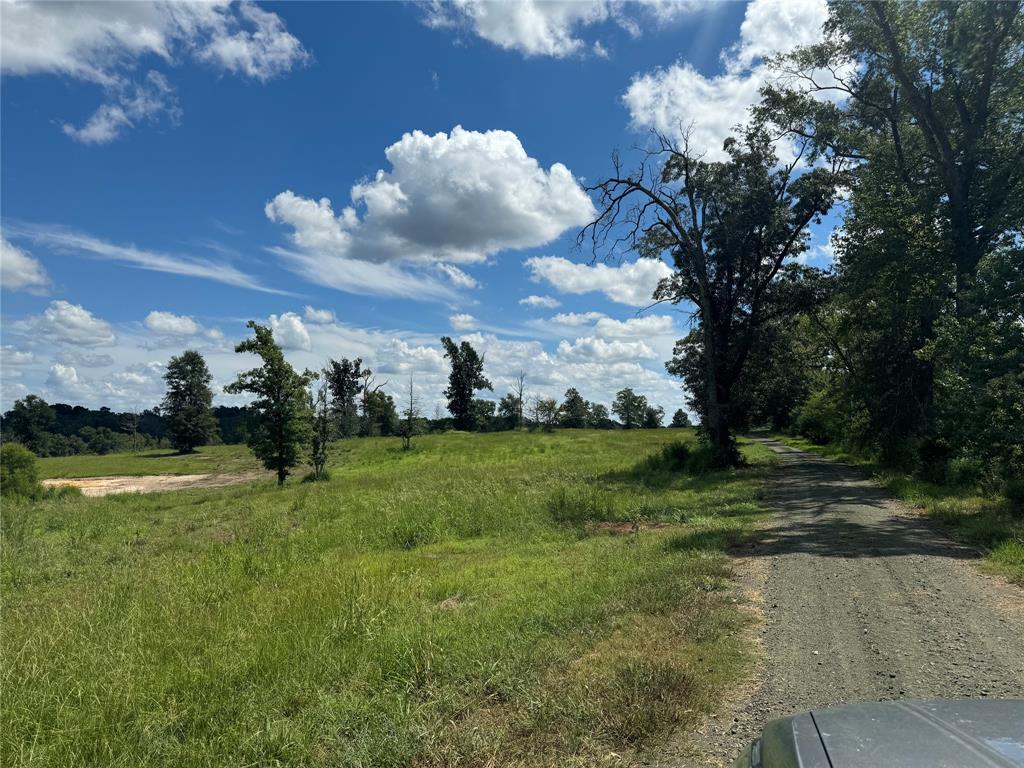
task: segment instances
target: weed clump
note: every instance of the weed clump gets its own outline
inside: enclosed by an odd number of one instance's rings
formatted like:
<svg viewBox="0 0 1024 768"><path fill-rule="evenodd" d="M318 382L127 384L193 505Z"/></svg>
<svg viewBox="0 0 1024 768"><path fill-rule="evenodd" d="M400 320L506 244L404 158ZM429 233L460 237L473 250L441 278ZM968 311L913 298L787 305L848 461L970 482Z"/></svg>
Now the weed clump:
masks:
<svg viewBox="0 0 1024 768"><path fill-rule="evenodd" d="M585 487L559 487L549 497L547 506L552 519L559 524L582 525L589 522L602 522L616 519L616 512L612 498L596 489L584 486Z"/></svg>

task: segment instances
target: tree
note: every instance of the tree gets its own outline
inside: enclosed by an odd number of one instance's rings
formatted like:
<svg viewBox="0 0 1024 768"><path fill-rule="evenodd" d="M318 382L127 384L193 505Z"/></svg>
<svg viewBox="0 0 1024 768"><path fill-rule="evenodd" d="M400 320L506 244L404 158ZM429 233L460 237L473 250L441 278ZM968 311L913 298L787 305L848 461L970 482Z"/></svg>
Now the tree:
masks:
<svg viewBox="0 0 1024 768"><path fill-rule="evenodd" d="M491 431L497 404L493 401L480 398L475 398L472 402L471 408L473 429L480 432Z"/></svg>
<svg viewBox="0 0 1024 768"><path fill-rule="evenodd" d="M516 429L521 429L524 421L524 408L526 401L526 392L525 387L526 375L524 371L520 370L513 386L513 390L518 406L517 416L515 426Z"/></svg>
<svg viewBox="0 0 1024 768"><path fill-rule="evenodd" d="M542 427L544 431L551 432L558 421L559 415L559 407L557 401L553 398L537 398L535 406L537 424Z"/></svg>
<svg viewBox="0 0 1024 768"><path fill-rule="evenodd" d="M411 450L413 437L422 433L422 414L419 400L415 394L413 378L410 374L408 389L398 434L402 437L403 450Z"/></svg>
<svg viewBox="0 0 1024 768"><path fill-rule="evenodd" d="M590 406L589 422L592 427L598 429L611 429L615 427L615 423L610 419L608 408L602 404L595 403Z"/></svg>
<svg viewBox="0 0 1024 768"><path fill-rule="evenodd" d="M307 398L307 386L319 376L308 370L300 374L286 361L280 346L274 341L272 330L249 320L247 327L254 332L254 337L244 340L235 347L236 353L254 353L262 359L262 366L239 374L236 381L225 387L225 392L232 394L251 393L256 398L250 406L253 416L253 426L247 438L249 447L266 468L277 472L278 485L283 485L290 469L298 464L302 449L309 441L310 419Z"/></svg>
<svg viewBox="0 0 1024 768"><path fill-rule="evenodd" d="M131 442L131 448L132 452L138 452L138 435L140 420L140 415L135 411L129 411L122 415L122 420L121 425L124 432L129 435Z"/></svg>
<svg viewBox="0 0 1024 768"><path fill-rule="evenodd" d="M363 391L363 372L361 357L351 360L344 358L339 361L330 359L322 374L330 390L331 411L336 423L337 433L342 437L350 437L359 433L359 405L357 400Z"/></svg>
<svg viewBox="0 0 1024 768"><path fill-rule="evenodd" d="M497 413L500 418L504 420L507 429L516 429L522 426L522 422L523 404L516 392L510 392L502 397L497 406Z"/></svg>
<svg viewBox="0 0 1024 768"><path fill-rule="evenodd" d="M948 2L938 3L848 2L831 4L823 43L798 49L778 62L788 76L766 90L760 114L779 124L788 134L812 139L817 153L867 160L865 167L881 162L918 202L913 207L934 214L949 245L940 251L950 260L955 278L952 287L959 303L969 288L982 257L996 247L1007 230L1019 230L1024 211L1024 124L1019 117L1024 93L1024 58L1020 55L1024 26L1020 2ZM819 77L826 70L832 77Z"/></svg>
<svg viewBox="0 0 1024 768"><path fill-rule="evenodd" d="M586 428L588 419L588 411L589 403L583 399L579 392L574 388L569 388L565 393L565 399L560 409L561 425L570 428Z"/></svg>
<svg viewBox="0 0 1024 768"><path fill-rule="evenodd" d="M673 428L685 428L691 426L688 414L681 408L674 413L670 425Z"/></svg>
<svg viewBox="0 0 1024 768"><path fill-rule="evenodd" d="M54 409L47 404L45 400L33 394L29 394L24 398L16 401L12 409L4 417L4 425L14 436L19 441L32 451L38 453L50 431L54 428L56 421L56 415Z"/></svg>
<svg viewBox="0 0 1024 768"><path fill-rule="evenodd" d="M710 443L713 465L728 466L741 462L733 431L731 404L733 388L744 368L758 327L777 312L772 297L783 265L806 249L807 227L829 210L848 161L835 157L829 166L799 171L807 140L791 162L779 165L767 127L756 122L723 144L729 160L708 163L690 148L685 137L680 145L657 135L658 148L646 154L636 172L625 174L616 159L615 175L596 185L600 205L597 217L580 232L580 242L589 237L595 252L624 241L643 258L671 257L676 272L660 282L653 298L661 302L692 302L699 322L705 371L707 412L704 434Z"/></svg>
<svg viewBox="0 0 1024 768"><path fill-rule="evenodd" d="M611 409L614 414L618 417L623 427L627 429L631 429L640 427L644 418L648 405L646 397L636 394L631 388L625 388L617 393Z"/></svg>
<svg viewBox="0 0 1024 768"><path fill-rule="evenodd" d="M359 435L364 436L373 436L390 435L394 433L397 415L393 399L381 390L389 383L388 379L378 385L371 369L363 368L360 372L359 390L361 394Z"/></svg>
<svg viewBox="0 0 1024 768"><path fill-rule="evenodd" d="M849 204L841 235L836 238L838 286L827 310L828 324L815 323L814 332L828 345L830 358L820 364L820 386L811 396L820 415L827 411L836 437L880 453L883 463L906 464L916 462L915 447L949 440L955 428L947 414L969 412L960 401L943 402L953 391L952 356L935 354L938 339L959 324L963 330L945 338L964 342L990 310L977 302L994 295L978 283L988 279L986 260L996 260L1020 241L1024 207L1024 123L1020 118L1024 92L1023 21L1020 2L974 2L912 3L852 2L832 4L822 43L798 50L774 63L784 73L765 93L759 115L779 126L781 133L809 140L816 156L856 158ZM987 386L975 380L971 391Z"/></svg>
<svg viewBox="0 0 1024 768"><path fill-rule="evenodd" d="M371 380L370 386L363 391L361 436L390 436L396 434L398 426L398 415L393 398L378 387L374 387Z"/></svg>
<svg viewBox="0 0 1024 768"><path fill-rule="evenodd" d="M659 406L652 406L648 405L644 410L642 427L647 429L661 428L664 416L664 409Z"/></svg>
<svg viewBox="0 0 1024 768"><path fill-rule="evenodd" d="M326 466L328 458L329 446L332 435L332 422L328 400L328 385L325 383L308 391L308 408L311 420L310 440L310 464L313 470L312 479L317 481L327 479Z"/></svg>
<svg viewBox="0 0 1024 768"><path fill-rule="evenodd" d="M462 341L460 345L456 345L449 336L444 336L440 339L445 349L445 355L451 362L452 369L449 378L449 385L444 394L448 401L448 409L454 418L456 429L468 431L474 427L473 410L474 393L481 389L493 390L492 384L483 374L483 359L467 341Z"/></svg>
<svg viewBox="0 0 1024 768"><path fill-rule="evenodd" d="M210 388L212 377L202 356L198 351L187 350L180 355L171 357L163 378L167 385L167 391L160 407L167 425L167 434L172 446L181 453L192 453L197 446L205 445L216 433L216 421L212 412L212 392Z"/></svg>

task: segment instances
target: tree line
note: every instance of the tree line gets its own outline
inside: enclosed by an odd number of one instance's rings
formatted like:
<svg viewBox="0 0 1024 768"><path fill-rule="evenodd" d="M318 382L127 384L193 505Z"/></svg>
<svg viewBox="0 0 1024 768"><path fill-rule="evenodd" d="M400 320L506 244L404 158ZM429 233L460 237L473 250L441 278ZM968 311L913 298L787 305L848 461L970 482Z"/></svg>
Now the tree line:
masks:
<svg viewBox="0 0 1024 768"><path fill-rule="evenodd" d="M623 242L642 258L668 258L675 271L658 285L653 301L693 306L693 331L678 342L667 370L682 379L718 466L740 463L735 434L755 424L793 430L818 442L836 442L934 481L983 482L1007 487L1024 475L1024 140L1024 27L1020 2L832 2L822 41L769 62L778 75L764 88L748 122L723 144L727 160L712 163L682 139L656 135L654 145L630 171L614 158L614 173L593 187L599 214L579 235L597 254L615 253ZM800 264L810 242L810 228L838 203L842 221L832 240L836 263L825 271Z"/></svg>
<svg viewBox="0 0 1024 768"><path fill-rule="evenodd" d="M330 442L343 437L401 436L403 448L410 449L415 436L430 432L457 430L484 432L519 429L551 431L555 428L629 429L662 427L664 411L630 388L619 391L610 407L585 400L576 388L567 388L563 401L527 394L527 374L521 371L512 390L496 402L477 397L477 392L494 389L483 370L484 359L467 340L457 344L447 335L440 340L451 367L445 396L449 415L436 412L432 420L423 413L411 376L400 403L383 390L390 382L380 380L360 358L329 359L321 371L297 371L288 363L270 328L251 321L247 325L254 335L235 346L238 353L255 354L261 362L224 388L227 394L248 394L254 399L244 407L213 407L212 376L201 353L190 349L170 358L163 377L168 390L159 406L139 413L116 414L104 407L95 412L80 406L50 405L34 394L17 401L3 417L3 438L21 443L40 456L137 450L165 445L185 454L213 442L245 442L282 483L291 469L306 460L313 469L313 479L324 478ZM671 427L690 426L685 412L680 408L673 416Z"/></svg>

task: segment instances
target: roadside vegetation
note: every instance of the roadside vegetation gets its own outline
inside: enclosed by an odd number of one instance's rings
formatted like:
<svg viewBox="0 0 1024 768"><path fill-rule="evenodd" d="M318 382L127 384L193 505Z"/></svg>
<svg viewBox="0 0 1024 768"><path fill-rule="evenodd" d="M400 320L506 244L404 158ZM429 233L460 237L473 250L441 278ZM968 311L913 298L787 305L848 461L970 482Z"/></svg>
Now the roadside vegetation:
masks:
<svg viewBox="0 0 1024 768"><path fill-rule="evenodd" d="M1024 586L1024 496L1016 497L967 481L938 484L925 481L907 472L888 467L869 457L835 445L819 445L805 438L782 435L777 438L789 445L863 467L896 497L922 509L929 517L938 521L956 539L981 550L984 554L986 567L1005 576L1011 581Z"/></svg>
<svg viewBox="0 0 1024 768"><path fill-rule="evenodd" d="M629 751L713 708L721 692L742 675L751 656L742 631L748 619L728 593L729 562L723 548L745 537L760 514L756 496L771 455L759 446L744 446L749 468L692 476L701 459L689 430L571 431L426 435L405 451L396 439L345 440L332 446L329 482L275 484L274 479L226 489L20 502L5 499L2 580L4 599L1 760L4 765L121 765L280 764L327 765L592 764ZM108 456L106 471L122 472L125 461L151 462L158 472L185 459ZM66 458L39 461L43 475Z"/></svg>

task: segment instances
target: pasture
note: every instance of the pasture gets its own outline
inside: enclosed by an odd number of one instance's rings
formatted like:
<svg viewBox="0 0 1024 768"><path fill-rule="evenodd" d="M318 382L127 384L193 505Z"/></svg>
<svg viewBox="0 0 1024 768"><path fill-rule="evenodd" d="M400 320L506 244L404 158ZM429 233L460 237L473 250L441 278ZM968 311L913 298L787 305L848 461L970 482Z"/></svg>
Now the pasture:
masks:
<svg viewBox="0 0 1024 768"><path fill-rule="evenodd" d="M746 536L760 516L757 498L772 455L760 446L744 445L750 468L697 477L681 472L669 442L694 442L688 429L541 433L449 434L419 438L407 453L396 439L347 440L334 445L329 482L305 483L294 477L280 490L270 479L224 488L5 504L2 569L4 612L0 764L30 766L332 765L337 766L534 765L615 763L681 725L693 724L746 669L752 654L744 630L750 619L729 592L727 547ZM112 475L252 469L244 447L214 447L191 457L108 456L42 460L42 476Z"/></svg>

